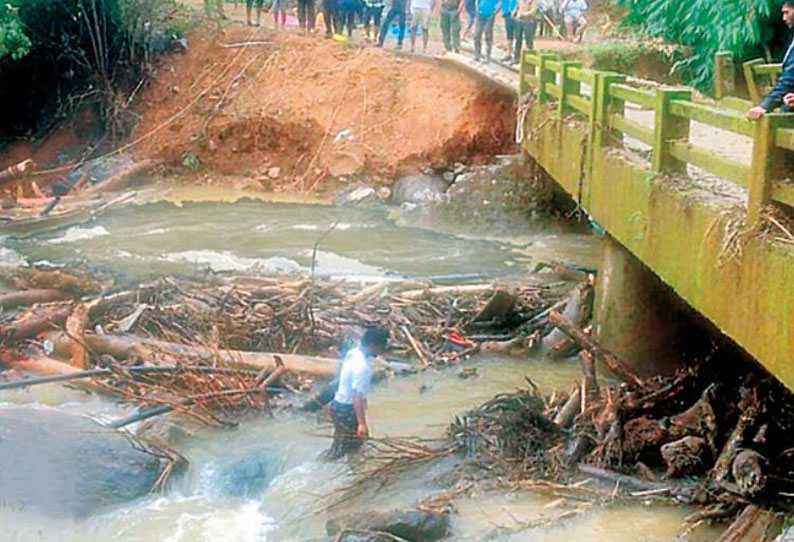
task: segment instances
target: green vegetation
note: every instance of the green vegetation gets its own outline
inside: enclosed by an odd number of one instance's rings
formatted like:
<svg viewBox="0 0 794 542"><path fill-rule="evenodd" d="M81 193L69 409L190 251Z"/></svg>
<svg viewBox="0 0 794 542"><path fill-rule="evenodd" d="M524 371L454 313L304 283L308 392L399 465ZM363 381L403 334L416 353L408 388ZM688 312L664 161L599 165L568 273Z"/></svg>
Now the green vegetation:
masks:
<svg viewBox="0 0 794 542"><path fill-rule="evenodd" d="M738 60L761 56L765 47L773 38L779 3L765 0L611 0L628 9L624 23L637 28L645 34L685 46L692 52L674 66L682 72L693 86L705 91L711 89L713 74L713 58L715 53L721 51L732 51Z"/></svg>
<svg viewBox="0 0 794 542"><path fill-rule="evenodd" d="M57 121L87 107L93 108L96 117L104 122L111 139L123 136L135 119L129 108L132 92L152 72L154 55L167 51L173 39L194 24L196 17L176 0L4 0L0 5L0 76L5 81L15 81L14 85L0 85L0 118L4 119L0 137L43 134Z"/></svg>

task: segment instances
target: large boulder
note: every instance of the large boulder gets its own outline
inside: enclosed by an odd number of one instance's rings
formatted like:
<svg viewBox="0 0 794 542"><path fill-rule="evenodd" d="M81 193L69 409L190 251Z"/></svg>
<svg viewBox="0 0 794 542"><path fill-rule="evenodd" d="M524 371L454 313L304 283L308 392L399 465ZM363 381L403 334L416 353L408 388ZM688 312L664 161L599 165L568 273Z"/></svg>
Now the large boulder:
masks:
<svg viewBox="0 0 794 542"><path fill-rule="evenodd" d="M432 203L441 201L443 195L447 189L447 183L441 178L429 175L421 174L401 177L394 185L392 195L392 203L399 205L404 203L423 204Z"/></svg>
<svg viewBox="0 0 794 542"><path fill-rule="evenodd" d="M0 501L13 508L35 509L52 516L83 517L100 511L105 507L140 497L150 492L162 469L161 459L136 447L127 437L86 417L71 415L52 410L20 409L0 410Z"/></svg>
<svg viewBox="0 0 794 542"><path fill-rule="evenodd" d="M326 532L333 537L343 530L382 532L387 533L411 542L433 542L446 536L449 528L449 515L439 513L413 510L407 511L396 510L392 511L381 511L359 512L329 520L326 525Z"/></svg>

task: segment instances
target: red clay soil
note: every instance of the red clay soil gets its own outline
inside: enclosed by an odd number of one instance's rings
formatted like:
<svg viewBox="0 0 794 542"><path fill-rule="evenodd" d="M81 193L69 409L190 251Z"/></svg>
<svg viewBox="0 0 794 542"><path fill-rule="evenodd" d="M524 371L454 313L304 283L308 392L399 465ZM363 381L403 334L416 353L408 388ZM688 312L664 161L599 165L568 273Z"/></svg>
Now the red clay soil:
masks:
<svg viewBox="0 0 794 542"><path fill-rule="evenodd" d="M204 166L218 173L262 178L272 168L279 167L279 185L291 182L296 189L309 190L329 176L348 175L363 171L380 175L415 172L426 166L478 161L484 157L514 150L512 141L515 113L512 101L465 75L429 62L402 57L374 47L352 48L320 37L233 25L219 31L206 31L192 36L188 52L166 58L158 69L158 76L140 98L141 118L132 139L143 138L134 151L143 158L164 158L169 165L181 165L187 150L196 155ZM257 42L242 48L242 42Z"/></svg>

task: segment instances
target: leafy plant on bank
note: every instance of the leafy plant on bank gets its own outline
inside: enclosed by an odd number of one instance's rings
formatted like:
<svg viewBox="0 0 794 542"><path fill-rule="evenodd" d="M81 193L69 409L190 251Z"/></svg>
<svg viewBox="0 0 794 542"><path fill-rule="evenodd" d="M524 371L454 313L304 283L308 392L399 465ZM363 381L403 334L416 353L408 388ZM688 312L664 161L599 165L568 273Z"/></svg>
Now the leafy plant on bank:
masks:
<svg viewBox="0 0 794 542"><path fill-rule="evenodd" d="M730 51L740 60L763 55L766 44L770 42L775 32L775 20L778 16L780 3L772 0L612 0L628 10L623 23L636 27L645 34L683 45L691 49L691 54L677 63L676 68L683 70L688 74L692 85L705 92L711 89L713 78L713 59L715 52Z"/></svg>
<svg viewBox="0 0 794 542"><path fill-rule="evenodd" d="M18 81L14 86L0 87L0 116L11 120L5 128L13 130L27 129L39 134L55 118L68 116L88 102L95 105L99 116L106 124L108 135L112 138L121 138L135 120L129 108L133 95L151 71L154 54L167 50L179 18L185 16L184 9L174 0L2 0L0 7L0 78Z"/></svg>

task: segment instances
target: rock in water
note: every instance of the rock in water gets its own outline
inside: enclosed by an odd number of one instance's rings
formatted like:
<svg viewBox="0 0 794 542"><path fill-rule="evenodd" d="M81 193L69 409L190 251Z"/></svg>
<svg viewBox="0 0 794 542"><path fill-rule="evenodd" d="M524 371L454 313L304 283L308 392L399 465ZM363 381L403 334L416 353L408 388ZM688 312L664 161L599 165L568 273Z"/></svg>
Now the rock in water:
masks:
<svg viewBox="0 0 794 542"><path fill-rule="evenodd" d="M371 531L387 533L412 542L433 542L446 536L449 528L449 517L445 514L413 510L409 511L394 510L386 512L381 511L359 512L329 520L326 525L326 530L329 535L334 536L342 530L347 529L355 531Z"/></svg>
<svg viewBox="0 0 794 542"><path fill-rule="evenodd" d="M0 501L13 508L34 509L52 516L83 517L100 511L104 507L137 498L149 493L163 468L159 458L137 448L119 432L105 427L86 417L70 415L55 411L28 409L0 410Z"/></svg>
<svg viewBox="0 0 794 542"><path fill-rule="evenodd" d="M406 203L423 204L441 201L443 195L447 189L447 185L441 178L429 175L419 174L421 175L411 175L400 178L395 184L393 188L392 199L392 203L399 205Z"/></svg>
<svg viewBox="0 0 794 542"><path fill-rule="evenodd" d="M222 469L218 483L218 487L222 495L252 498L262 494L273 479L278 473L278 467L274 465L272 460L261 454L257 454L243 458Z"/></svg>

